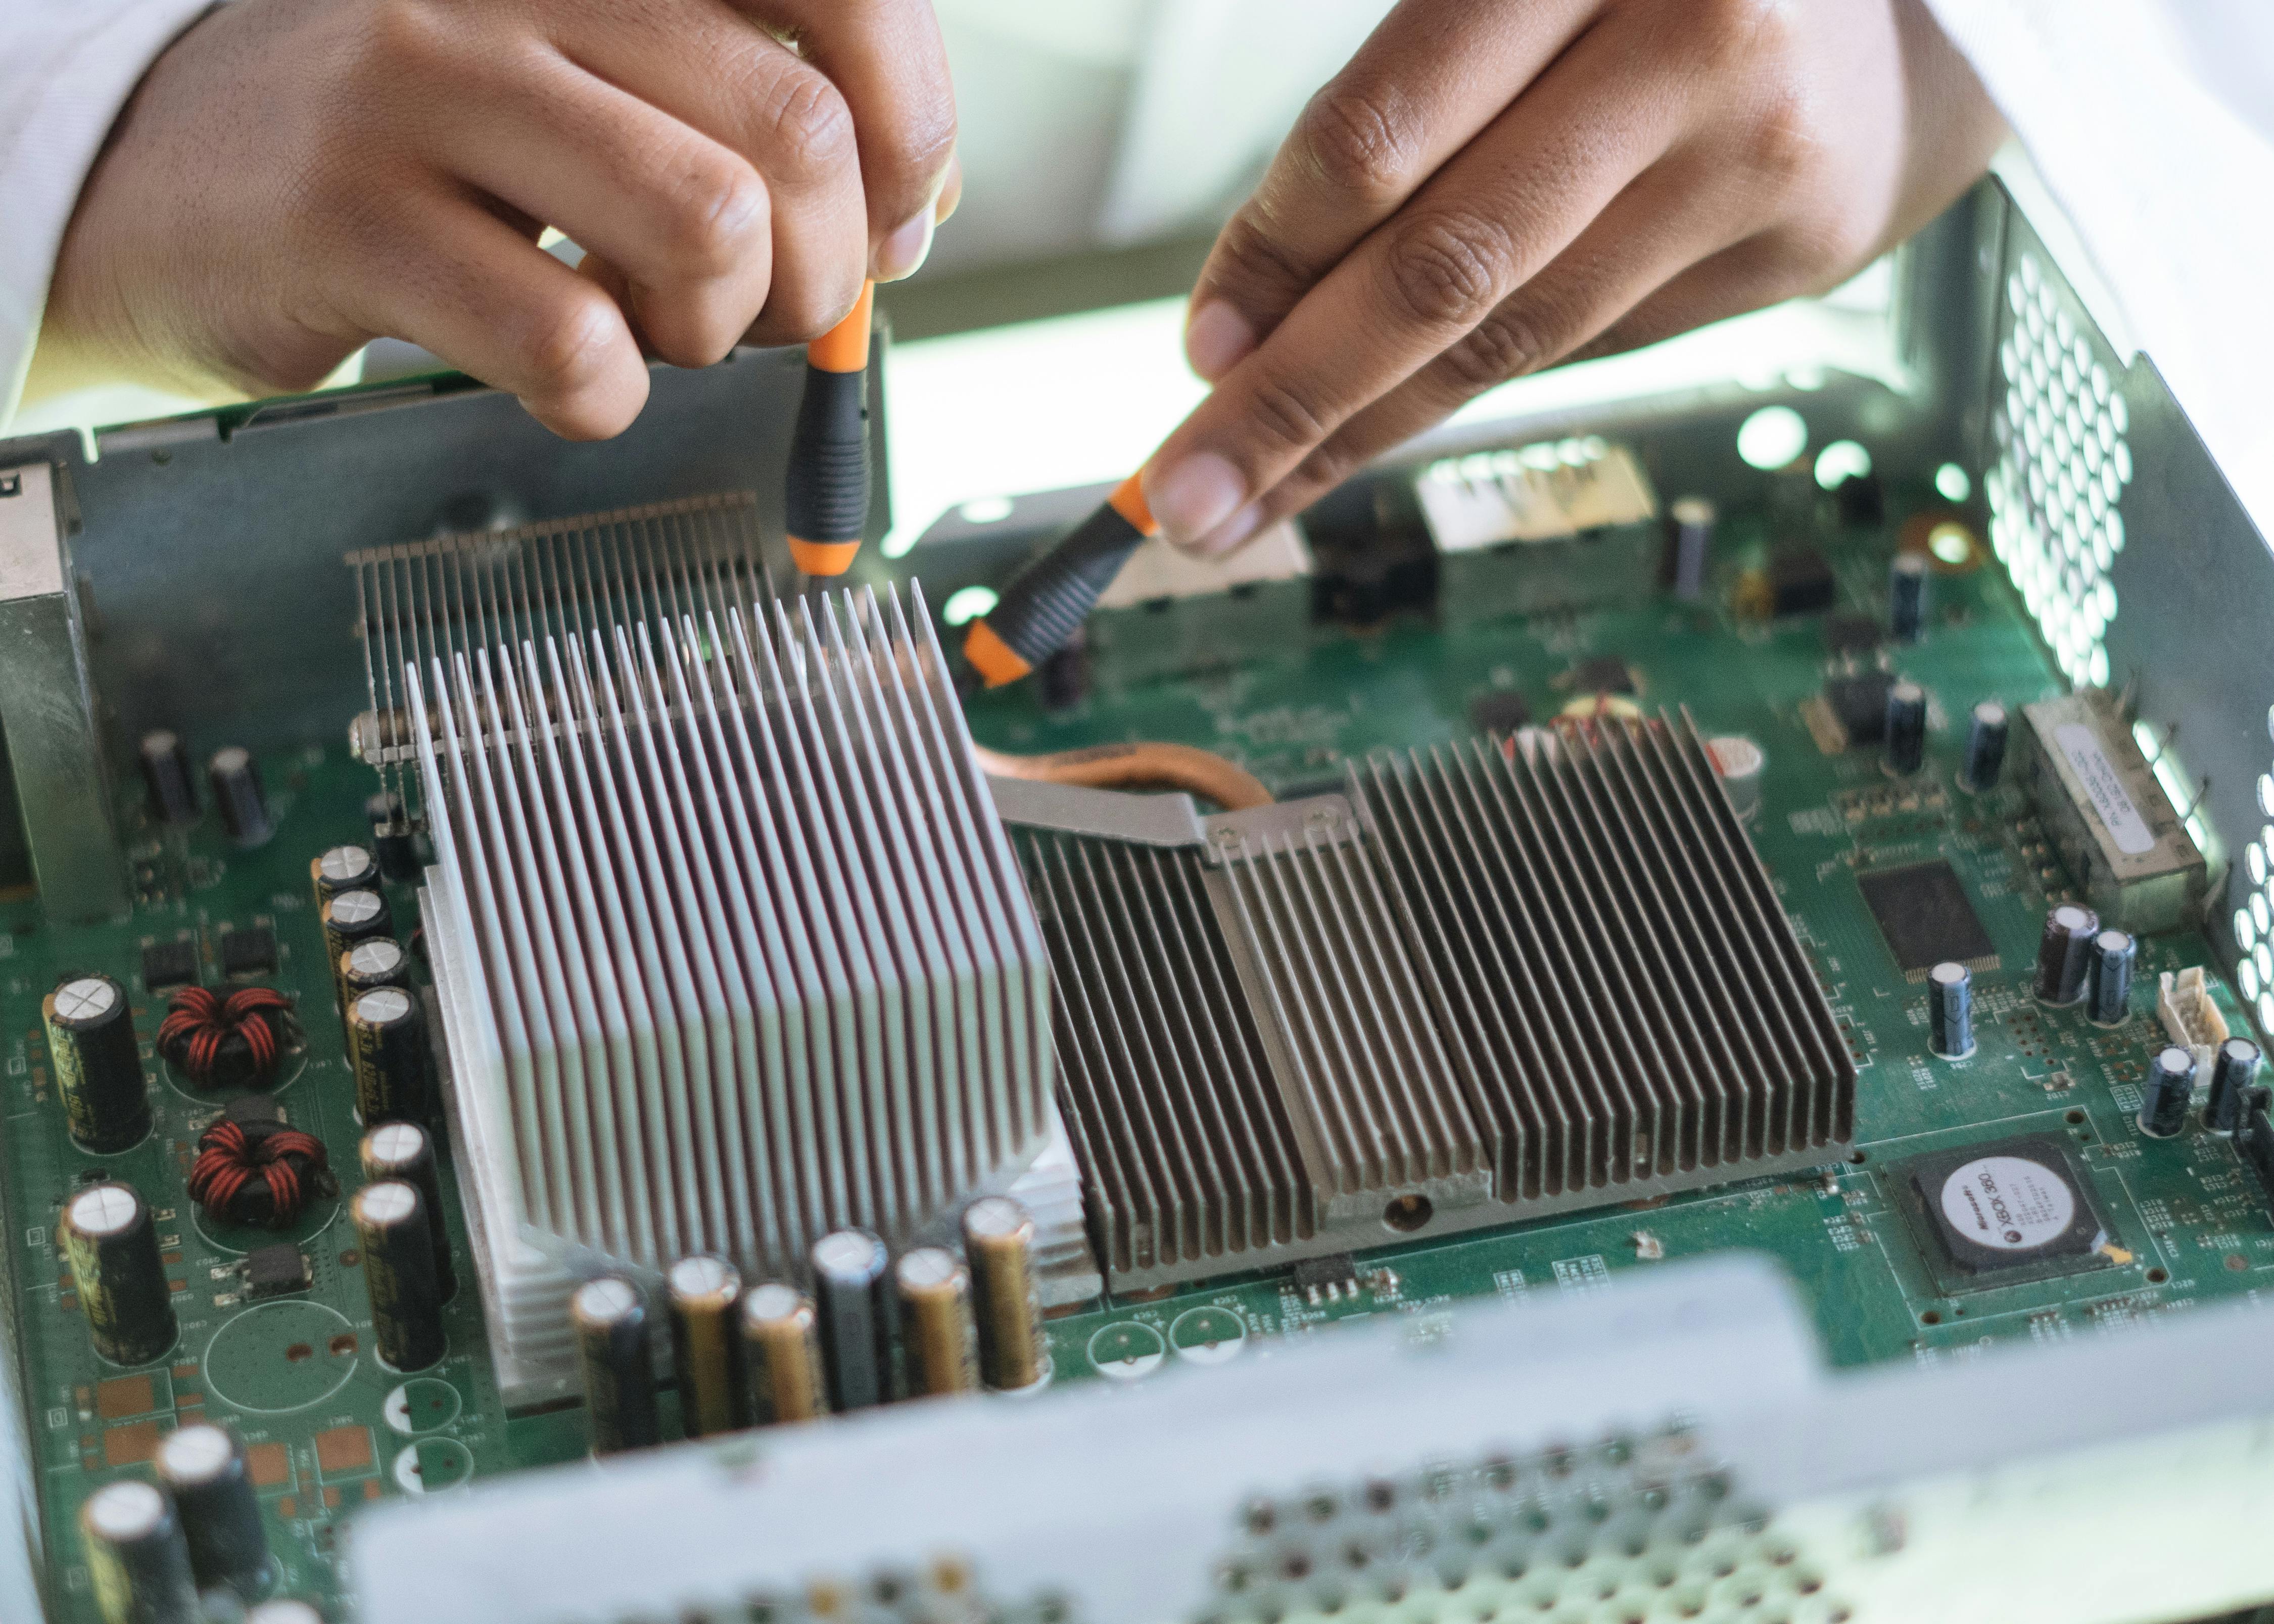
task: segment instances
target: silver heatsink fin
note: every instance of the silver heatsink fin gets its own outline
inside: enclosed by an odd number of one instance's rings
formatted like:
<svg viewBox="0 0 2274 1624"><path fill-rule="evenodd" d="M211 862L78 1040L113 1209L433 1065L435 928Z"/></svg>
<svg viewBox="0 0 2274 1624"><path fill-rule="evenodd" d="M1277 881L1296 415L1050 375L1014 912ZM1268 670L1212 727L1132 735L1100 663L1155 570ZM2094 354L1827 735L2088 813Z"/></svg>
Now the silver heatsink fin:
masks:
<svg viewBox="0 0 2274 1624"><path fill-rule="evenodd" d="M782 1272L827 1229L855 1223L902 1241L1018 1173L1046 1141L1050 1090L1047 968L1039 935L922 605L861 592L455 650L403 674L435 862L426 898L451 1060L456 1126L485 1244L485 1289L523 1363L550 1364L565 1334L557 1285L596 1266L660 1267L695 1251L724 1253L756 1272Z"/></svg>
<svg viewBox="0 0 2274 1624"><path fill-rule="evenodd" d="M1117 1289L1140 1289L1297 1257L1643 1198L1832 1160L1852 1137L1856 1069L1813 971L1685 716L1377 756L1350 771L1346 793L1201 819L1184 799L996 787L1018 840L1052 955L1064 1115L1082 1167L1101 1261Z"/></svg>

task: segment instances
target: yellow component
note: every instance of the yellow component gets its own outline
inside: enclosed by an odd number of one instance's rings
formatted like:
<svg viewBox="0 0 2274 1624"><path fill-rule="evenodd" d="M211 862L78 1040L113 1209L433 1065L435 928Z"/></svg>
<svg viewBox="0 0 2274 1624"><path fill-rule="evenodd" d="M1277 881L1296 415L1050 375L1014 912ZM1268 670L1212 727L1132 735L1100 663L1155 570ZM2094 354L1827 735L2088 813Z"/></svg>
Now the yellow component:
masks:
<svg viewBox="0 0 2274 1624"><path fill-rule="evenodd" d="M1274 804L1274 796L1260 780L1229 759L1193 747L1163 741L1103 745L1037 756L1017 756L974 746L974 758L983 771L994 776L1103 788L1168 788L1190 792L1232 811Z"/></svg>
<svg viewBox="0 0 2274 1624"><path fill-rule="evenodd" d="M1148 538L1158 535L1160 526L1152 515L1142 490L1141 473L1129 476L1109 497L1108 504L1142 535Z"/></svg>
<svg viewBox="0 0 2274 1624"><path fill-rule="evenodd" d="M1029 663L1010 648L983 619L972 622L962 647L966 658L990 688L1023 679L1032 669Z"/></svg>
<svg viewBox="0 0 2274 1624"><path fill-rule="evenodd" d="M808 362L818 370L834 372L855 372L865 370L869 363L874 283L868 282L851 312L832 329L807 345Z"/></svg>
<svg viewBox="0 0 2274 1624"><path fill-rule="evenodd" d="M787 539L792 558L797 568L807 575L830 577L840 575L849 569L858 554L862 544L857 540L843 542L811 542L791 535Z"/></svg>

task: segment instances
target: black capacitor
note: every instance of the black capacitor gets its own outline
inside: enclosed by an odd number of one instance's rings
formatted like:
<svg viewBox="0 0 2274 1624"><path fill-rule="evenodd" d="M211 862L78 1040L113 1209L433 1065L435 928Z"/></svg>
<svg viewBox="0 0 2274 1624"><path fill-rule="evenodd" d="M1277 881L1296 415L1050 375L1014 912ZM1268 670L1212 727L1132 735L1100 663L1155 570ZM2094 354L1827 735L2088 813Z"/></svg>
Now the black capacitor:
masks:
<svg viewBox="0 0 2274 1624"><path fill-rule="evenodd" d="M264 844L274 833L258 769L251 753L242 747L230 746L216 752L208 762L208 780L224 831L240 846L252 847Z"/></svg>
<svg viewBox="0 0 2274 1624"><path fill-rule="evenodd" d="M1971 1026L1971 976L1964 965L1947 961L1933 965L1927 974L1930 1048L1934 1054L1944 1058L1964 1058L1973 1054L1976 1046Z"/></svg>
<svg viewBox="0 0 2274 1624"><path fill-rule="evenodd" d="M637 1285L626 1278L607 1276L584 1283L570 1295L569 1308L585 1395L591 1447L596 1457L651 1446L660 1441L653 1352L650 1343L648 1313Z"/></svg>
<svg viewBox="0 0 2274 1624"><path fill-rule="evenodd" d="M362 1171L366 1183L397 1180L415 1185L421 1196L434 1253L437 1286L441 1300L447 1301L456 1295L456 1285L443 1207L434 1139L426 1129L413 1122L395 1121L380 1124L365 1134L358 1151Z"/></svg>
<svg viewBox="0 0 2274 1624"><path fill-rule="evenodd" d="M316 906L320 909L326 899L345 891L376 888L382 879L377 861L369 849L360 845L344 844L329 848L310 861L311 883Z"/></svg>
<svg viewBox="0 0 2274 1624"><path fill-rule="evenodd" d="M193 824L200 816L192 766L185 747L179 735L169 730L157 730L143 735L137 750L147 793L150 815L155 821L176 825Z"/></svg>
<svg viewBox="0 0 2274 1624"><path fill-rule="evenodd" d="M347 1033L359 1119L367 1127L395 1120L425 1121L429 1114L428 1060L423 1019L416 996L403 988L381 988L358 995L348 1007Z"/></svg>
<svg viewBox="0 0 2274 1624"><path fill-rule="evenodd" d="M884 1403L893 1395L891 1376L892 1318L888 1260L885 1244L875 1236L859 1229L843 1229L822 1237L811 1249L815 1290L831 1410L840 1412Z"/></svg>
<svg viewBox="0 0 2274 1624"><path fill-rule="evenodd" d="M391 1179L367 1185L350 1203L357 1232L380 1357L391 1368L405 1372L424 1370L441 1361L447 1348L429 1213L416 1186L408 1181Z"/></svg>
<svg viewBox="0 0 2274 1624"><path fill-rule="evenodd" d="M2193 1055L2187 1049L2172 1045L2159 1051L2152 1061L2142 1088L2142 1099L2137 1119L2142 1132L2156 1138L2171 1138L2180 1133L2184 1127L2191 1099L2195 1069Z"/></svg>
<svg viewBox="0 0 2274 1624"><path fill-rule="evenodd" d="M666 1275L676 1383L685 1437L695 1438L728 1432L743 1425L742 1357L736 1320L742 1284L739 1272L723 1258L700 1254L675 1262Z"/></svg>
<svg viewBox="0 0 2274 1624"><path fill-rule="evenodd" d="M1971 711L1963 774L1963 787L1977 793L1986 792L1998 785L2007 745L2009 721L2006 707L1995 700L1979 702Z"/></svg>
<svg viewBox="0 0 2274 1624"><path fill-rule="evenodd" d="M72 1139L82 1148L101 1154L117 1154L139 1142L151 1130L152 1109L127 994L118 981L100 974L67 978L43 999L41 1008L51 1064Z"/></svg>
<svg viewBox="0 0 2274 1624"><path fill-rule="evenodd" d="M382 892L366 886L340 891L323 898L320 904L320 916L327 949L327 961L336 977L341 959L358 942L392 935L390 911Z"/></svg>
<svg viewBox="0 0 2274 1624"><path fill-rule="evenodd" d="M2137 953L2136 940L2128 933L2112 929L2098 932L2092 937L2088 1011L2088 1018L2097 1024L2108 1026L2120 1026L2128 1017L2131 989Z"/></svg>
<svg viewBox="0 0 2274 1624"><path fill-rule="evenodd" d="M2262 1059L2259 1046L2246 1038L2229 1037L2217 1049L2205 1108L2206 1124L2218 1132L2231 1134L2240 1129L2244 1120L2244 1107Z"/></svg>
<svg viewBox="0 0 2274 1624"><path fill-rule="evenodd" d="M1907 680L1895 682L1888 690L1885 723L1883 770L1892 776L1906 776L1916 772L1924 763L1926 725L1926 696L1923 688Z"/></svg>
<svg viewBox="0 0 2274 1624"><path fill-rule="evenodd" d="M97 1354L112 1364L130 1367L153 1364L175 1344L178 1328L156 1230L147 1205L130 1184L106 1181L82 1188L65 1202L59 1228L80 1306Z"/></svg>
<svg viewBox="0 0 2274 1624"><path fill-rule="evenodd" d="M365 814L372 826L373 849L384 878L401 883L417 878L419 868L416 838L400 795L392 792L380 792L365 801Z"/></svg>
<svg viewBox="0 0 2274 1624"><path fill-rule="evenodd" d="M2090 909L2067 903L2049 911L2042 931L2033 985L2037 998L2053 1005L2074 1004L2086 996L2091 959L2091 942L2100 930L2097 916Z"/></svg>
<svg viewBox="0 0 2274 1624"><path fill-rule="evenodd" d="M187 1544L175 1509L165 1492L150 1483L131 1478L112 1482L96 1490L80 1506L79 1526L96 1608L105 1624L198 1624L200 1604Z"/></svg>
<svg viewBox="0 0 2274 1624"><path fill-rule="evenodd" d="M1670 561L1668 574L1675 597L1688 603L1702 598L1706 589L1717 519L1715 506L1705 497L1690 496L1676 500L1668 509Z"/></svg>
<svg viewBox="0 0 2274 1624"><path fill-rule="evenodd" d="M1916 643L1923 633L1926 613L1930 565L1923 553L1899 553L1891 565L1889 581L1889 615L1891 636L1899 643Z"/></svg>
<svg viewBox="0 0 2274 1624"><path fill-rule="evenodd" d="M344 996L350 1004L359 994L383 987L405 988L410 987L410 956L406 949L391 936L377 936L356 944L342 955L334 968Z"/></svg>
<svg viewBox="0 0 2274 1624"><path fill-rule="evenodd" d="M157 1477L173 1498L196 1581L202 1590L228 1589L246 1603L258 1599L271 1586L276 1574L245 1447L231 1432L209 1423L191 1423L165 1436L154 1456Z"/></svg>

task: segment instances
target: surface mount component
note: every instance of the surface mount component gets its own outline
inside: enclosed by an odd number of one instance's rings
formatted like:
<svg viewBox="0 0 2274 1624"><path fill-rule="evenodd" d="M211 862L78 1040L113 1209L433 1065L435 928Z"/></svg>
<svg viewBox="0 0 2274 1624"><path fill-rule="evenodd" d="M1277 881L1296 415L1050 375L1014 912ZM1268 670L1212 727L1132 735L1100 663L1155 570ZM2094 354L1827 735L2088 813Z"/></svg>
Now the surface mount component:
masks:
<svg viewBox="0 0 2274 1624"><path fill-rule="evenodd" d="M1873 672L1850 677L1834 678L1826 682L1822 695L1823 708L1836 728L1841 748L1851 748L1880 742L1884 737L1890 695L1896 680L1887 673Z"/></svg>
<svg viewBox="0 0 2274 1624"><path fill-rule="evenodd" d="M2143 936L2171 929L2193 920L2207 889L2207 863L2107 695L2089 690L2023 706L2014 744L2015 767L2072 878L2105 924Z"/></svg>
<svg viewBox="0 0 2274 1624"><path fill-rule="evenodd" d="M197 942L191 937L153 943L141 949L140 962L145 989L153 993L198 982L200 965Z"/></svg>
<svg viewBox="0 0 2274 1624"><path fill-rule="evenodd" d="M280 1244L253 1248L246 1256L243 1269L245 1297L254 1299L285 1295L308 1289L312 1280L306 1257L296 1244Z"/></svg>
<svg viewBox="0 0 2274 1624"><path fill-rule="evenodd" d="M1946 960L1979 971L1997 967L1997 948L1976 912L1956 872L1946 861L1939 860L1859 874L1856 884L1897 965L1908 975L1917 975Z"/></svg>
<svg viewBox="0 0 2274 1624"><path fill-rule="evenodd" d="M219 954L223 975L232 977L253 975L272 973L278 964L278 945L275 931L267 926L251 926L223 929L219 936Z"/></svg>
<svg viewBox="0 0 2274 1624"><path fill-rule="evenodd" d="M1009 797L1051 950L1065 1112L1112 1284L1130 1289L1551 1211L1588 1207L1819 1161L1852 1134L1854 1068L1806 961L1688 722L1667 719L1369 760L1338 795L1198 819L1183 801L1087 793Z"/></svg>
<svg viewBox="0 0 2274 1624"><path fill-rule="evenodd" d="M1630 447L1585 437L1448 459L1423 470L1413 488L1438 558L1438 615L1444 625L1639 600L1656 590L1665 539L1649 477Z"/></svg>
<svg viewBox="0 0 2274 1624"><path fill-rule="evenodd" d="M1820 551L1811 545L1793 545L1778 550L1766 567L1766 608L1773 617L1817 613L1831 608L1837 598L1837 580L1831 565Z"/></svg>
<svg viewBox="0 0 2274 1624"><path fill-rule="evenodd" d="M2105 1267L2111 1259L2100 1250L2108 1240L2107 1226L2093 1197L2090 1179L2066 1139L2053 1134L2032 1134L1931 1153L1898 1163L1886 1175L1940 1286L1946 1292L1977 1289Z"/></svg>
<svg viewBox="0 0 2274 1624"><path fill-rule="evenodd" d="M561 1363L563 1277L631 1270L643 1281L698 1251L727 1258L754 1279L798 1269L813 1240L854 1223L904 1245L983 1186L1005 1186L1046 1143L1050 1063L1041 944L922 605L864 593L757 608L699 579L686 617L456 650L403 673L419 753L419 782L439 859L424 906L452 1073L459 1162L480 1218L482 1285L501 1355L540 1372ZM404 650L460 634L447 619L404 634ZM584 613L550 600L517 613L542 619Z"/></svg>

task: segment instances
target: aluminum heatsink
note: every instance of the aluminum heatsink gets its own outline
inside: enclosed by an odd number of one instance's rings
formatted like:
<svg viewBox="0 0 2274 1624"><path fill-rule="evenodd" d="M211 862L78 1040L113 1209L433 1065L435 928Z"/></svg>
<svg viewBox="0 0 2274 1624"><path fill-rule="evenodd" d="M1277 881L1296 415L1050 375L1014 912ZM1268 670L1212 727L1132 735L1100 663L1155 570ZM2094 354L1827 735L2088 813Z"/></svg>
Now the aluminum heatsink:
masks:
<svg viewBox="0 0 2274 1624"><path fill-rule="evenodd" d="M573 1275L623 1265L654 1270L697 1251L728 1255L757 1275L793 1272L820 1233L856 1223L901 1243L945 1222L975 1192L1005 1186L1043 1147L1050 1132L1047 970L1036 927L922 605L863 592L453 650L404 670L404 697L436 858L425 898L453 1075L454 1127L481 1236L485 1289L517 1367L552 1366L567 1350L561 1290Z"/></svg>
<svg viewBox="0 0 2274 1624"><path fill-rule="evenodd" d="M1116 1287L1138 1289L1308 1255L1652 1196L1831 1160L1852 1137L1855 1068L1813 972L1685 716L1378 756L1350 769L1346 793L1201 819L1187 800L998 785L1052 955L1062 1109L1084 1174L1092 1233Z"/></svg>

